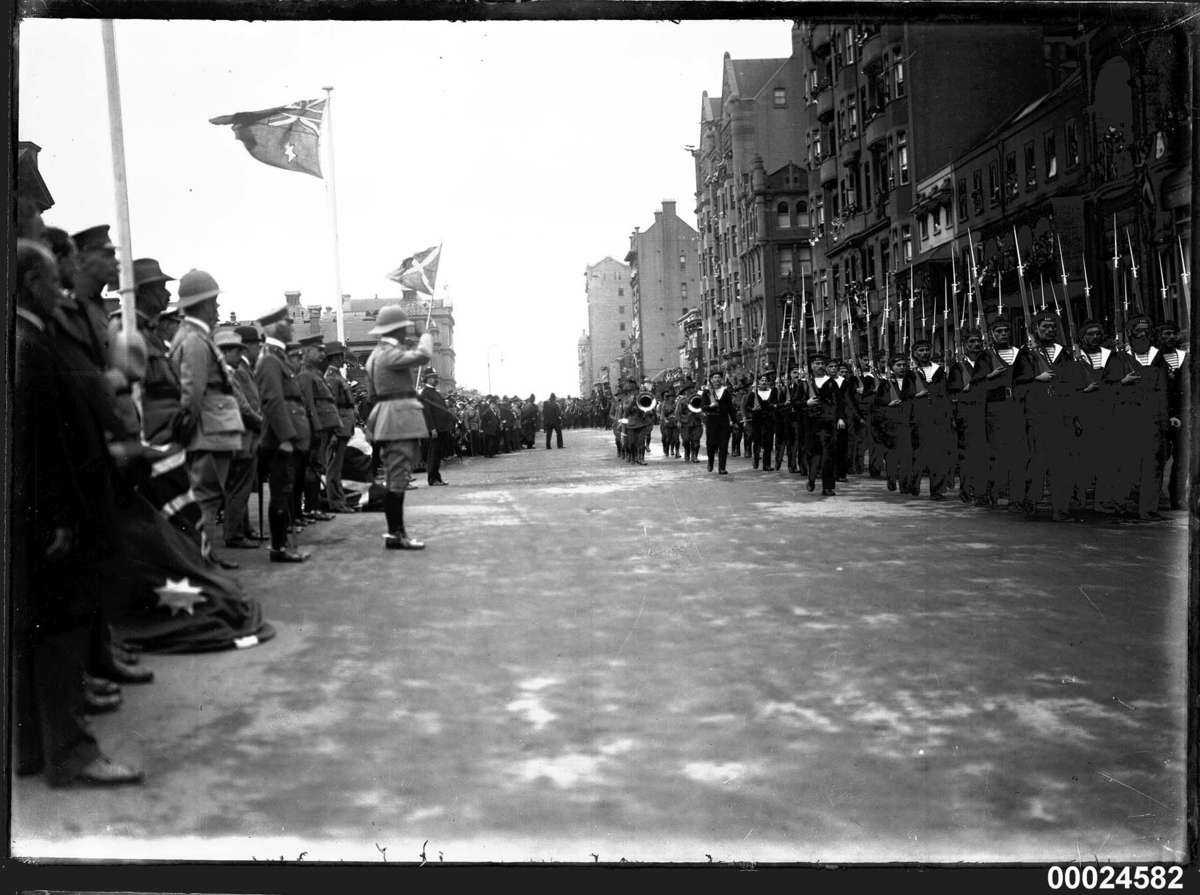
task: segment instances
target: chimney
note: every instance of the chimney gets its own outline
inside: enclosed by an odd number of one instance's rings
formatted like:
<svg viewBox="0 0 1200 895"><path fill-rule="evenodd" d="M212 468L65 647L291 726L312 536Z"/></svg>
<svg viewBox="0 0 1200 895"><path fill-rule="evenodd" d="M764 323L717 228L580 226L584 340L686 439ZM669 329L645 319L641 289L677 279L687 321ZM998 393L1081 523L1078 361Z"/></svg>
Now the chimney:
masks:
<svg viewBox="0 0 1200 895"><path fill-rule="evenodd" d="M289 307L294 307L299 306L299 300L301 295L301 291L284 291L286 302Z"/></svg>
<svg viewBox="0 0 1200 895"><path fill-rule="evenodd" d="M662 211L664 216L671 217L676 217L676 200L664 200L662 203Z"/></svg>

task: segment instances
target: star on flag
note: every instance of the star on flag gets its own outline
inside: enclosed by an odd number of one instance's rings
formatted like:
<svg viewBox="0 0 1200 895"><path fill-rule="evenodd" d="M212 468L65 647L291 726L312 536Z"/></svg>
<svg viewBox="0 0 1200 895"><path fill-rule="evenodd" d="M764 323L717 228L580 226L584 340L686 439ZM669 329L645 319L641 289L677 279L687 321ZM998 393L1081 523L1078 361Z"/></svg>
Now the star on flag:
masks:
<svg viewBox="0 0 1200 895"><path fill-rule="evenodd" d="M172 616L185 612L189 615L194 615L194 605L205 602L207 598L203 594L202 589L191 584L190 580L186 576L182 579L174 579L168 578L163 586L154 589L159 596L159 606L170 609Z"/></svg>
<svg viewBox="0 0 1200 895"><path fill-rule="evenodd" d="M210 123L217 125L231 125L236 138L242 142L253 157L267 164L287 170L298 171L322 178L319 154L319 144L326 99L298 101L285 106L250 112L242 112L210 118Z"/></svg>
<svg viewBox="0 0 1200 895"><path fill-rule="evenodd" d="M441 244L424 250L404 259L401 266L386 276L389 280L399 283L402 287L433 296L441 248Z"/></svg>

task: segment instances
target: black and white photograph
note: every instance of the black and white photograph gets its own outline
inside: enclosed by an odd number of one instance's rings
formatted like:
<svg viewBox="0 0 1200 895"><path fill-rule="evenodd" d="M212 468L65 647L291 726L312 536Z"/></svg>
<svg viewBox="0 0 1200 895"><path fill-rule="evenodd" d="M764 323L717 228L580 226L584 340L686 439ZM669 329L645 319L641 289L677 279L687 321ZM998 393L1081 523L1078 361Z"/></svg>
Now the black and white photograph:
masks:
<svg viewBox="0 0 1200 895"><path fill-rule="evenodd" d="M26 864L660 865L1036 866L1047 888L1179 888L1194 871L1194 554L1193 174L1199 13L1190 4L1009 4L1008 11L872 4L674 5L530 3L371 7L369 20L329 5L171 10L171 3L24 3L16 15L10 144L13 218L8 338L9 855Z"/></svg>

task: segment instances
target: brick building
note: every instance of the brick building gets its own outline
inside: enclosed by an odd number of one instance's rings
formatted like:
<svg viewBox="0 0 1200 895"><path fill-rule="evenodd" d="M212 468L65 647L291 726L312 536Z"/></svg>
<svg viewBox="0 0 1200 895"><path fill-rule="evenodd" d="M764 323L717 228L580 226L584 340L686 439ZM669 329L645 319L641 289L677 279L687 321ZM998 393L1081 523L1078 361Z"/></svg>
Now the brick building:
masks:
<svg viewBox="0 0 1200 895"><path fill-rule="evenodd" d="M606 381L615 390L622 366L633 368L632 342L633 304L629 267L611 257L606 257L595 264L587 267L585 273L585 287L588 319L587 338L588 359L586 364L590 381L586 390L581 390L581 394L590 394L592 385L601 380Z"/></svg>
<svg viewBox="0 0 1200 895"><path fill-rule="evenodd" d="M702 96L699 145L693 150L696 174L696 211L700 240L700 300L698 306L703 366L742 375L756 364L769 367L784 360L780 341L790 348L791 340L783 334L791 297L810 289L809 180L801 153L808 115L803 98L801 72L794 53L790 58L738 60L724 54L720 97Z"/></svg>
<svg viewBox="0 0 1200 895"><path fill-rule="evenodd" d="M631 337L633 358L636 364L636 377L651 379L662 371L677 368L680 343L676 322L698 291L698 236L695 230L677 216L675 200L662 202L662 210L654 212L654 222L645 232L635 228L630 237L630 248L624 260L628 263L632 301Z"/></svg>

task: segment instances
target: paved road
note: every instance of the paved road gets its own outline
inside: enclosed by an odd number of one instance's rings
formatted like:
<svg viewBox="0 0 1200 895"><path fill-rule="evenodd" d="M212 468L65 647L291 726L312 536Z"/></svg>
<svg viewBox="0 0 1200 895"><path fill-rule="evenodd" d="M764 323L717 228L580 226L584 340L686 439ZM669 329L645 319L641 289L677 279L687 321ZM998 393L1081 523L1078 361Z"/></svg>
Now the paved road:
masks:
<svg viewBox="0 0 1200 895"><path fill-rule="evenodd" d="M871 479L852 482L833 500L807 494L798 476L751 471L745 459L732 458L725 478L653 453L646 468L617 463L607 432L568 431L566 450L537 450L446 466L447 487L409 494L409 531L430 543L424 554L382 551L380 514L342 516L303 533L315 557L302 566L270 566L263 552L251 556L240 574L279 631L276 640L250 650L202 656L146 656L159 681L126 691L126 707L96 723L106 747L148 768L146 786L118 791L48 791L39 780L19 780L13 822L17 853L238 859L416 861L423 845L429 860L725 860L1179 860L1183 843L1186 519L1153 526L1031 524L1008 514L899 497Z"/></svg>

